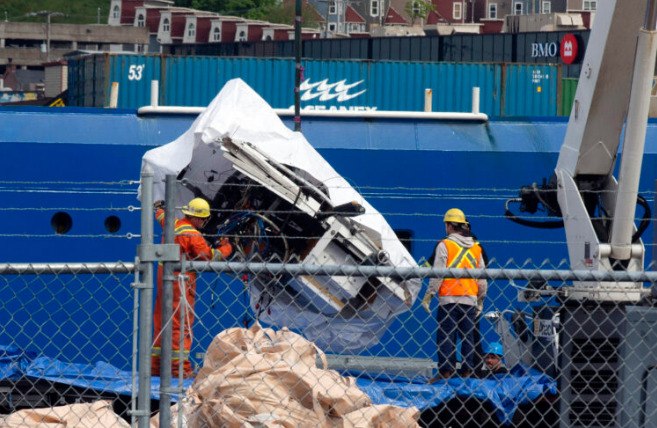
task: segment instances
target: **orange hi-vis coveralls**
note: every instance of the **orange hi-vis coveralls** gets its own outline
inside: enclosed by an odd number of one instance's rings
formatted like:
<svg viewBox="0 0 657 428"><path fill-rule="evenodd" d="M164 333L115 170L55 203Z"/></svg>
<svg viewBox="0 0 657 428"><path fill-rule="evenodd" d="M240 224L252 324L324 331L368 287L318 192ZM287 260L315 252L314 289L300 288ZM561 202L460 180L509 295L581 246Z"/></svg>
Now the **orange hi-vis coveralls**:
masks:
<svg viewBox="0 0 657 428"><path fill-rule="evenodd" d="M181 326L180 312L181 300L181 290L178 278L181 272L174 272L175 279L173 285L172 353L172 363L171 372L174 377L179 377L179 360L183 357L183 376L188 377L194 376L189 358L192 342L192 328L194 320L194 312L188 309L184 314L185 318L184 323L185 328L183 333L184 349L181 356L180 348ZM220 260L229 257L233 249L228 242L215 249L209 246L199 231L193 226L187 217L181 219L177 219L175 223L175 236L174 243L180 245L181 257L184 253L189 260L201 261ZM158 267L157 282L157 294L153 318L154 326L154 340L151 361L151 375L160 376L161 335L162 319L162 288L163 266L160 262ZM186 302L192 310L195 303L196 289L196 273L187 271L184 283L184 290ZM156 219L163 228L165 213L163 209L158 209L156 213Z"/></svg>

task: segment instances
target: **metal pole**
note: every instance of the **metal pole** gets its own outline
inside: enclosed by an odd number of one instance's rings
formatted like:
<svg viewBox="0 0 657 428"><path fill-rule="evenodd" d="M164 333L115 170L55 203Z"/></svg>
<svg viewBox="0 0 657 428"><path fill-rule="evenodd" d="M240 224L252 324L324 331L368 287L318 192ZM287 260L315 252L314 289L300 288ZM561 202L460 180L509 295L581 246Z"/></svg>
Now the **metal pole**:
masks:
<svg viewBox="0 0 657 428"><path fill-rule="evenodd" d="M428 88L425 89L424 108L424 112L431 112L432 110L432 89Z"/></svg>
<svg viewBox="0 0 657 428"><path fill-rule="evenodd" d="M47 61L50 61L50 31L51 17L51 13L47 13Z"/></svg>
<svg viewBox="0 0 657 428"><path fill-rule="evenodd" d="M162 307L161 350L160 371L160 426L165 427L171 426L170 405L171 407L170 396L172 376L171 372L172 354L172 324L171 322L173 314L173 286L174 274L172 262L165 261L163 265L162 288L162 297L161 301ZM175 176L170 174L166 176L165 187L165 210L164 233L164 244L173 244L175 236L174 228L175 222Z"/></svg>
<svg viewBox="0 0 657 428"><path fill-rule="evenodd" d="M157 107L159 104L159 81L157 80L152 80L151 83L150 104L152 106Z"/></svg>
<svg viewBox="0 0 657 428"><path fill-rule="evenodd" d="M473 87L472 92L472 113L475 114L479 114L480 112L480 88L478 87Z"/></svg>
<svg viewBox="0 0 657 428"><path fill-rule="evenodd" d="M109 108L117 108L118 102L118 100L119 82L112 82L111 86L110 95L110 99Z"/></svg>
<svg viewBox="0 0 657 428"><path fill-rule="evenodd" d="M301 132L300 102L301 67L301 51L302 49L301 32L302 13L301 0L296 0L295 3L295 86L294 93L295 97L294 102L295 109L294 126L294 131Z"/></svg>
<svg viewBox="0 0 657 428"><path fill-rule="evenodd" d="M151 369L151 350L153 322L152 318L153 312L152 308L153 292L153 265L151 261L140 263L142 287L140 291L139 324L139 362L138 415L139 426L143 428L149 427L150 423ZM147 166L141 175L142 188L141 227L141 244L147 246L152 245L154 237L153 226L153 171Z"/></svg>

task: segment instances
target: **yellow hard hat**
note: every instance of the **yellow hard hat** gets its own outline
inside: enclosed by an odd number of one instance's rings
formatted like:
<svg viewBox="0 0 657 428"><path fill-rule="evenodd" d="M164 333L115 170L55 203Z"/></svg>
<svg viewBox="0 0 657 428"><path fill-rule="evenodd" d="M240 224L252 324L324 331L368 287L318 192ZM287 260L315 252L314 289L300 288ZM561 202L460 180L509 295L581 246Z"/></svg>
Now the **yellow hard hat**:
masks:
<svg viewBox="0 0 657 428"><path fill-rule="evenodd" d="M210 207L207 201L201 198L193 198L188 204L188 205L183 207L182 210L183 213L190 216L202 218L206 218L210 216Z"/></svg>
<svg viewBox="0 0 657 428"><path fill-rule="evenodd" d="M445 213L444 220L445 223L458 223L467 224L466 217L465 219L465 215L462 210L455 208L451 208L453 209L450 209Z"/></svg>

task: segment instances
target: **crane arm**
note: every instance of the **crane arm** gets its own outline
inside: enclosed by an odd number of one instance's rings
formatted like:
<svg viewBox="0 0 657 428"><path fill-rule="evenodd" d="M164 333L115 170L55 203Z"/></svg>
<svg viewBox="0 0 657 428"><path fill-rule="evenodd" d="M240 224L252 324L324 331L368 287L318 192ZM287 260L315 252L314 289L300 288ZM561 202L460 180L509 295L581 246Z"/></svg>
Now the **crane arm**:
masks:
<svg viewBox="0 0 657 428"><path fill-rule="evenodd" d="M657 48L656 36L657 0L632 1L608 0L599 3L589 41L564 141L550 185L527 187L521 191L521 211L536 212L536 206L542 204L553 214L563 216L571 268L576 269L611 270L621 268L632 270L643 270L644 247L640 239L634 239L636 206ZM579 282L574 285L587 290L574 296L584 298L633 300L637 298L642 284L609 284L590 282ZM622 149L620 172L617 180L613 175L621 143ZM615 294L605 289L620 288L630 290Z"/></svg>

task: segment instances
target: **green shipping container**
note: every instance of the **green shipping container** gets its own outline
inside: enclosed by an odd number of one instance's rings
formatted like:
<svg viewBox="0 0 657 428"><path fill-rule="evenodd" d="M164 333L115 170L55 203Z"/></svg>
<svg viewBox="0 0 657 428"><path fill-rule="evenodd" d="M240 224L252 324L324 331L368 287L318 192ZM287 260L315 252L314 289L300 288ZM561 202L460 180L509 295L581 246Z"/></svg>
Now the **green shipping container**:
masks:
<svg viewBox="0 0 657 428"><path fill-rule="evenodd" d="M561 108L559 114L561 116L569 116L571 111L574 100L578 82L578 79L574 78L563 78L561 92L562 90L562 98Z"/></svg>

